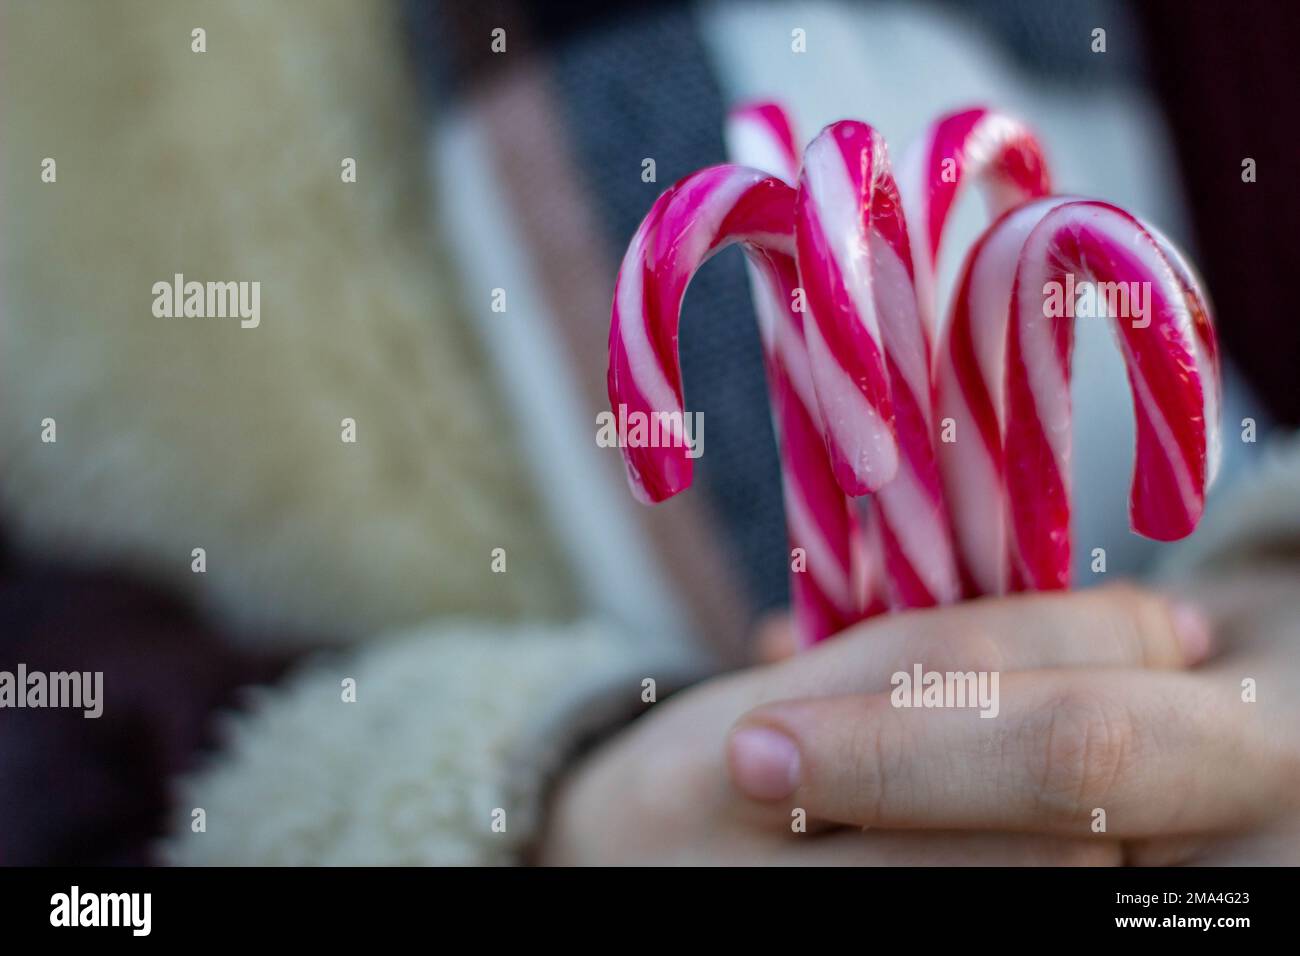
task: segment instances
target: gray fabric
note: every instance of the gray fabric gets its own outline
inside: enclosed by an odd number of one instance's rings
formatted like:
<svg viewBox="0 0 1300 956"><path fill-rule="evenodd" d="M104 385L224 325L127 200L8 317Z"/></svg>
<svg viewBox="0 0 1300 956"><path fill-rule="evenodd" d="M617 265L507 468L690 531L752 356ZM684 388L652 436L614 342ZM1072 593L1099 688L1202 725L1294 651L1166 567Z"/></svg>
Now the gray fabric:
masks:
<svg viewBox="0 0 1300 956"><path fill-rule="evenodd" d="M1039 82L1048 81L1071 85L1128 84L1142 75L1144 62L1141 52L1145 41L1134 13L1116 0L982 0L977 4L966 0L940 0L934 5L966 18L973 25L986 31L989 37ZM1092 31L1096 28L1106 29L1106 53L1092 53Z"/></svg>
<svg viewBox="0 0 1300 956"><path fill-rule="evenodd" d="M722 132L726 107L689 10L674 8L608 23L557 46L551 58L582 170L606 223L611 246L621 250L658 194L672 182L702 167L726 161ZM697 464L697 494L707 494L721 529L729 539L757 607L766 608L787 603L786 542L778 462L760 346L741 253L734 249L723 253L698 275L687 294L680 340L687 408L704 413L706 452ZM658 181L649 185L640 179L643 158L655 158Z"/></svg>
<svg viewBox="0 0 1300 956"><path fill-rule="evenodd" d="M617 262L638 224L662 190L685 175L725 159L722 131L726 107L688 4L670 4L642 10L632 3L610 18L581 15L563 2L559 11L493 0L478 16L449 1L406 0L408 35L417 72L433 101L442 104L466 96L476 84L490 83L501 62L483 54L490 25L506 25L513 51L538 57L552 72L567 119L566 132L607 237L611 261ZM756 611L788 604L787 549L778 460L759 341L741 254L735 249L722 253L702 271L687 295L680 340L687 408L704 414L706 453L696 462L696 485L688 494L706 496L726 553L733 556ZM656 159L657 183L641 182L641 162L646 156ZM564 14L552 24L551 13Z"/></svg>

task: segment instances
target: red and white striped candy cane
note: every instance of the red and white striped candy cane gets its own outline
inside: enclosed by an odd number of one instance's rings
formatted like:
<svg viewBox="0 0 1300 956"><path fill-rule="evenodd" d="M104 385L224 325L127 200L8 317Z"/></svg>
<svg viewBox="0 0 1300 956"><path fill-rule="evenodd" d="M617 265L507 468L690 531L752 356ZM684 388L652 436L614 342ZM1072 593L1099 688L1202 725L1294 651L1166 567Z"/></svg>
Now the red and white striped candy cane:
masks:
<svg viewBox="0 0 1300 956"><path fill-rule="evenodd" d="M719 166L688 176L660 197L634 237L620 270L612 308L608 383L611 406L648 415L683 412L678 336L681 303L691 278L706 260L724 247L739 242L764 283L775 314L763 340L788 487L799 490L788 513L790 537L807 551L808 572L791 574L800 637L806 642L821 639L860 618L864 612L863 556L855 551L852 515L829 470L818 424L810 415L803 395L809 393L806 371L798 366L797 329L787 317L797 283L791 231L795 193L790 186L755 170L736 166ZM622 441L631 486L643 501L661 501L684 489L691 482L692 463L683 447L630 447Z"/></svg>
<svg viewBox="0 0 1300 956"><path fill-rule="evenodd" d="M1199 520L1215 467L1219 372L1208 303L1191 276L1164 253L1171 244L1127 212L1104 202L1081 201L1063 204L1048 212L1027 238L1018 260L1008 338L1006 393L1007 490L1011 505L1012 556L1027 588L1040 589L1068 586L1070 569L1070 354L1073 341L1073 321L1045 316L1044 296L1051 283L1063 287L1065 282L1128 283L1130 292L1146 297L1145 314L1115 317L1115 326L1128 368L1137 422L1137 448L1130 502L1130 521L1135 532L1158 540L1176 540L1192 532Z"/></svg>
<svg viewBox="0 0 1300 956"><path fill-rule="evenodd" d="M947 224L961 190L973 184L983 188L993 217L1030 199L1046 195L1051 184L1041 148L1032 133L1018 120L992 110L973 108L950 113L933 122L922 139L907 151L899 172L900 190L909 219L918 303L926 327L933 334L937 326L937 265ZM938 450L952 525L958 538L963 589L967 594L1000 593L1006 589L1006 545L1004 492L999 462L974 443L939 442ZM937 351L934 375L938 388L938 416L941 423L952 419L961 435L972 435L978 423L953 379L956 373L950 352L951 337L945 335Z"/></svg>
<svg viewBox="0 0 1300 956"><path fill-rule="evenodd" d="M846 121L827 127L807 148L800 178L795 230L801 278L811 321L804 323L810 361L836 478L847 493L857 496L881 488L893 479L898 468L898 450L894 432L894 414L879 312L882 306L915 310L910 256L895 185L889 171L883 138L864 124Z"/></svg>
<svg viewBox="0 0 1300 956"><path fill-rule="evenodd" d="M1050 189L1050 177L1040 144L1024 123L997 111L977 107L951 112L932 123L922 138L906 151L898 175L900 192L908 216L919 309L925 326L933 336L938 328L937 266L947 225L961 191L971 185L981 188L994 218L1026 201L1046 195ZM967 594L1003 592L1007 572L1004 494L1000 470L992 458L971 442L957 444L940 441L938 450L952 525L958 538L963 589ZM956 375L946 337L937 351L934 374L938 386L939 422L954 421L960 434L974 434L975 423L959 389L941 384ZM980 552L975 560L969 556L971 551Z"/></svg>
<svg viewBox="0 0 1300 956"><path fill-rule="evenodd" d="M861 618L886 610L878 547L869 534L872 522L862 523L855 505L837 486L822 437L824 430L812 383L803 329L803 314L792 309L789 299L776 298L774 288L754 265L748 264L752 294L765 348L782 465L783 496L791 548L803 548L809 562L805 572L791 575L792 599L797 633L806 641L818 640ZM791 120L783 107L769 101L740 105L727 116L726 136L729 158L740 165L761 169L794 186L798 179L799 153ZM854 602L841 607L827 596L848 594Z"/></svg>
<svg viewBox="0 0 1300 956"><path fill-rule="evenodd" d="M993 218L1027 200L1048 195L1051 188L1050 177L1041 146L1029 128L1019 120L997 111L980 107L961 110L942 116L928 128L923 138L906 150L896 176L908 220L920 313L932 337L937 331L936 271L944 232L957 198L965 187L973 183L983 189Z"/></svg>
<svg viewBox="0 0 1300 956"><path fill-rule="evenodd" d="M1137 447L1130 503L1130 521L1137 534L1168 541L1188 535L1198 522L1218 458L1219 367L1209 307L1193 273L1166 237L1121 209L1100 201L1057 198L1032 203L1003 217L983 235L968 259L955 301L945 352L951 357L951 376L940 375L941 403L948 408L952 388L960 395L951 406L965 408L966 418L958 420L960 455L947 462L949 488L971 480L983 459L985 472L979 483L1000 479L1006 497L975 502L991 525L998 510L1005 514L1006 550L1002 555L974 522L957 521L964 561L983 591L1068 587L1071 560L1070 505L1071 400L1069 375L1075 317L1055 314L1057 305L1073 306L1068 292L1087 283L1113 291L1124 315L1110 315L1127 365L1137 421ZM965 515L963 501L953 500L955 514Z"/></svg>
<svg viewBox="0 0 1300 956"><path fill-rule="evenodd" d="M824 129L805 151L795 212L795 236L800 280L807 296L806 338L813 376L837 479L851 495L876 490L872 503L881 538L890 603L895 607L923 607L955 600L961 595L954 546L937 466L932 417L931 344L918 312L907 229L882 138L869 125L843 120Z"/></svg>
<svg viewBox="0 0 1300 956"><path fill-rule="evenodd" d="M796 139L793 124L786 110L779 104L766 100L739 105L728 113L725 134L728 154L733 162L766 172L793 186L797 182L800 159L800 149Z"/></svg>
<svg viewBox="0 0 1300 956"><path fill-rule="evenodd" d="M1003 451L1005 362L1008 308L1018 255L1029 232L1048 211L1069 199L1055 197L1028 203L1004 216L981 235L967 256L955 290L950 315L940 336L935 363L937 414L941 422L951 422L950 441L940 441L938 448L942 476L958 547L961 571L967 595L1002 594L1015 590L1009 557L1008 522Z"/></svg>

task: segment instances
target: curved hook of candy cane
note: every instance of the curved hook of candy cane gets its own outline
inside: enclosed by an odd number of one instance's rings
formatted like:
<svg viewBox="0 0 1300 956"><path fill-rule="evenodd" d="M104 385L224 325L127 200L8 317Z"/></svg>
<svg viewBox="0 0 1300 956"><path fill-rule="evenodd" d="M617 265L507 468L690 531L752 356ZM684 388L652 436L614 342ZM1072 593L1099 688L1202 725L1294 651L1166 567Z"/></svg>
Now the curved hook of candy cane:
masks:
<svg viewBox="0 0 1300 956"><path fill-rule="evenodd" d="M842 121L827 127L806 149L795 210L795 234L800 281L807 294L806 338L813 376L837 480L851 495L875 490L873 505L882 544L890 604L895 607L922 607L956 600L961 594L955 551L939 477L934 440L929 338L918 314L907 229L882 139L874 129L857 121Z"/></svg>
<svg viewBox="0 0 1300 956"><path fill-rule="evenodd" d="M1193 273L1165 236L1112 204L1066 197L1035 202L1004 216L983 235L966 262L944 351L951 356L951 375L940 371L941 406L960 410L977 441L964 441L964 454L945 460L945 481L952 493L964 562L986 591L1067 587L1071 562L1070 505L1071 414L1070 371L1076 291L1086 283L1109 304L1101 313L1113 323L1128 370L1137 424L1137 444L1129 516L1135 532L1163 541L1190 534L1198 522L1214 467L1220 389L1216 347L1208 303ZM977 527L959 494L963 481L972 496L988 481L1001 480L1006 496L978 503L985 513L998 510L989 501L1000 501L1006 513L1007 556L995 556L989 543L978 544Z"/></svg>
<svg viewBox="0 0 1300 956"><path fill-rule="evenodd" d="M1051 189L1050 175L1041 145L1024 122L1000 112L978 106L946 114L931 124L923 137L906 150L896 174L908 219L919 306L928 332L933 336L937 330L936 272L943 234L959 194L971 183L981 187L987 196L990 214L994 218L1026 201L1048 195Z"/></svg>
<svg viewBox="0 0 1300 956"><path fill-rule="evenodd" d="M807 564L804 573L791 573L792 604L796 631L804 644L820 640L867 616L886 610L875 539L869 540L857 509L836 483L822 436L824 431L813 388L803 329L803 313L793 310L791 301L775 298L772 286L754 265L748 263L752 295L764 343L781 464L783 494L790 548L803 550ZM725 134L730 159L739 164L761 169L793 185L798 179L799 158L792 122L782 106L768 101L742 105L728 115Z"/></svg>
<svg viewBox="0 0 1300 956"><path fill-rule="evenodd" d="M659 197L633 237L620 268L612 304L607 382L610 400L620 424L619 436L633 492L644 502L659 502L687 488L692 480L692 460L686 443L678 336L681 303L690 280L706 260L728 245L740 243L765 279L778 287L796 284L791 226L795 192L790 186L756 170L735 166L716 166L689 175Z"/></svg>
<svg viewBox="0 0 1300 956"><path fill-rule="evenodd" d="M753 101L736 107L728 113L725 124L724 137L730 162L765 172L794 187L797 183L800 158L793 123L784 107L772 101ZM770 354L776 346L774 336L780 334L784 323L777 320L790 313L785 303L776 309L765 291L767 285L758 277L753 265L747 264L755 307L765 351ZM797 314L790 316L798 326L797 350L803 350L801 317ZM820 422L819 415L814 403L810 410Z"/></svg>
<svg viewBox="0 0 1300 956"><path fill-rule="evenodd" d="M793 186L798 181L800 152L792 121L786 109L778 103L771 101L752 101L735 106L727 115L724 134L728 154L735 162L765 171Z"/></svg>
<svg viewBox="0 0 1300 956"><path fill-rule="evenodd" d="M1222 434L1220 426L1221 417L1222 375L1217 341L1212 318L1212 306L1203 280L1182 252L1162 233L1150 225L1145 226L1160 247L1183 289L1189 312L1193 318L1196 368L1208 371L1210 385L1204 389L1207 450L1207 490L1217 477L1222 458Z"/></svg>
<svg viewBox="0 0 1300 956"><path fill-rule="evenodd" d="M1027 587L1038 589L1068 586L1070 566L1070 357L1073 338L1073 317L1051 314L1072 304L1070 290L1085 281L1114 299L1108 306L1128 369L1137 423L1137 443L1129 517L1134 531L1155 540L1174 540L1192 533L1202 513L1211 470L1209 434L1217 429L1218 398L1217 370L1197 363L1216 354L1207 301L1162 251L1170 245L1132 215L1106 202L1081 201L1063 204L1048 212L1027 238L1020 253L1012 295L1006 374L1006 456L1016 466L1007 469L1007 490L1011 506L1012 555Z"/></svg>

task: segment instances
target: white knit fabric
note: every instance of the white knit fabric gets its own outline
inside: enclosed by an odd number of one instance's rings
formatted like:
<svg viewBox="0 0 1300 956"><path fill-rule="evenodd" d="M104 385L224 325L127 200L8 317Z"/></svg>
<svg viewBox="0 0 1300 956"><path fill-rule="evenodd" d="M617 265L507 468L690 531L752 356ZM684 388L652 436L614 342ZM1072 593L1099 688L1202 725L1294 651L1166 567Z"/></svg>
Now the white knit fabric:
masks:
<svg viewBox="0 0 1300 956"><path fill-rule="evenodd" d="M1218 497L1210 498L1202 524L1195 533L1179 545L1160 569L1164 577L1171 578L1274 558L1281 554L1300 555L1300 434L1292 434L1257 447L1257 463L1250 467ZM1230 427L1225 430L1225 444L1237 443L1237 433Z"/></svg>
<svg viewBox="0 0 1300 956"><path fill-rule="evenodd" d="M161 849L166 861L192 865L369 865L502 864L517 862L537 832L543 785L574 734L570 706L613 686L625 714L639 706L642 676L631 662L637 655L599 625L590 623L562 628L498 627L465 623L425 628L349 655L315 660L283 684L252 696L249 711L225 720L221 757L180 784L173 835ZM356 703L342 701L342 681L350 676L356 680ZM194 808L206 811L206 832L193 832ZM496 810L505 810L505 832L493 832Z"/></svg>

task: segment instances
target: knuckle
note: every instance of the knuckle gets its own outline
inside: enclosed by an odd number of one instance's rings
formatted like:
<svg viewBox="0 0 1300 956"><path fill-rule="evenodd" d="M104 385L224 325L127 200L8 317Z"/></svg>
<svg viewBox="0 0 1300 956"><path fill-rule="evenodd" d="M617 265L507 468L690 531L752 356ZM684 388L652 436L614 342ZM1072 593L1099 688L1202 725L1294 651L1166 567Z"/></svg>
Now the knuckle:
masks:
<svg viewBox="0 0 1300 956"><path fill-rule="evenodd" d="M907 664L908 670L914 662L922 663L926 669L942 672L953 671L999 672L1004 669L1005 653L1001 644L995 636L986 630L978 629L954 634L938 634L927 637Z"/></svg>
<svg viewBox="0 0 1300 956"><path fill-rule="evenodd" d="M1035 761L1036 799L1039 809L1054 817L1075 817L1088 815L1097 806L1103 807L1128 759L1133 747L1132 723L1125 713L1095 694L1070 690L1050 703L1048 711L1036 725L1031 750Z"/></svg>
<svg viewBox="0 0 1300 956"><path fill-rule="evenodd" d="M1176 657L1176 643L1169 607L1165 599L1149 594L1139 592L1135 598L1131 616L1134 635L1133 639L1137 645L1135 657L1144 665L1153 665L1167 658Z"/></svg>
<svg viewBox="0 0 1300 956"><path fill-rule="evenodd" d="M855 769L852 802L858 808L862 823L874 825L883 822L889 810L888 796L890 781L897 781L905 769L906 749L897 732L897 722L888 703L866 701L860 717L851 764Z"/></svg>
<svg viewBox="0 0 1300 956"><path fill-rule="evenodd" d="M991 673L1000 672L1004 669L1006 656L1001 642L991 632L980 630L962 637L957 649L962 660L953 663L955 668Z"/></svg>
<svg viewBox="0 0 1300 956"><path fill-rule="evenodd" d="M892 676L901 673L910 673L914 664L927 662L934 654L934 648L937 642L932 636L927 634L920 636L914 637L901 643L888 657L885 671Z"/></svg>
<svg viewBox="0 0 1300 956"><path fill-rule="evenodd" d="M1169 655L1173 648L1172 629L1167 606L1164 599L1127 583L1114 586L1109 596L1119 613L1113 616L1111 627L1118 648L1124 659L1133 661L1142 666L1152 666Z"/></svg>

